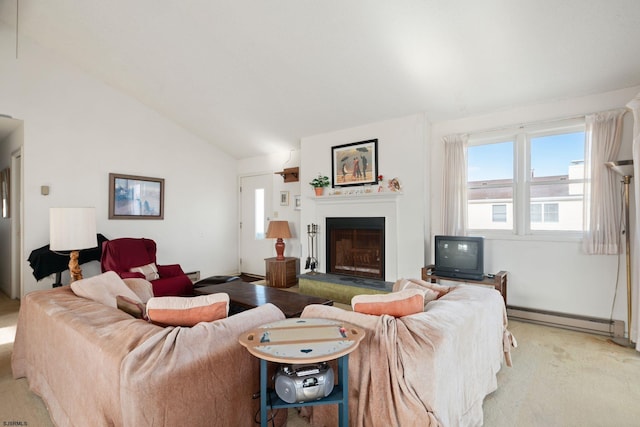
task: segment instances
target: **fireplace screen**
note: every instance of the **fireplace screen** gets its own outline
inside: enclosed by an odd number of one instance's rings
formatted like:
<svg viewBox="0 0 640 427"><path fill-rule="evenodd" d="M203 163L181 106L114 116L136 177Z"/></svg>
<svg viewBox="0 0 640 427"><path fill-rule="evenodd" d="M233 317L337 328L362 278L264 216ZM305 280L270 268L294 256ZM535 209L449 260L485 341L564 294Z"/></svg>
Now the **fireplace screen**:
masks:
<svg viewBox="0 0 640 427"><path fill-rule="evenodd" d="M327 256L329 273L355 276L360 277L384 279L384 218L327 218Z"/></svg>

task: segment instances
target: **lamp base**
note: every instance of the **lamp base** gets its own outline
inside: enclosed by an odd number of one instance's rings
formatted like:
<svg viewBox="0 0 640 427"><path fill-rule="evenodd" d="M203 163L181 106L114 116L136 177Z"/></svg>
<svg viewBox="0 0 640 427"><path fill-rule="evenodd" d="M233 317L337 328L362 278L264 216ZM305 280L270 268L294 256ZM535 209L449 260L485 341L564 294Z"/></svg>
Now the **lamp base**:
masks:
<svg viewBox="0 0 640 427"><path fill-rule="evenodd" d="M630 339L623 337L616 337L608 340L608 342L615 344L622 347L630 348L634 348L637 346Z"/></svg>
<svg viewBox="0 0 640 427"><path fill-rule="evenodd" d="M79 255L79 251L72 251L70 254L70 260L68 265L70 274L70 282L74 282L74 281L83 279L82 272L81 268L78 262Z"/></svg>
<svg viewBox="0 0 640 427"><path fill-rule="evenodd" d="M276 260L277 260L281 261L285 259L284 255L285 245L282 238L277 238L277 240L275 245L276 255L277 253Z"/></svg>

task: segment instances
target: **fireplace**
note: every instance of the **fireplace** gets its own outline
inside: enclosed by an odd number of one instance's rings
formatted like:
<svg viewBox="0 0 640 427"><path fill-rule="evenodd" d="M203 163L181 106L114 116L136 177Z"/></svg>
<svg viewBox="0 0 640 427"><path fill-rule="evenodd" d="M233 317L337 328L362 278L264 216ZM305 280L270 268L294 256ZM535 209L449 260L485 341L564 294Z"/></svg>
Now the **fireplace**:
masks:
<svg viewBox="0 0 640 427"><path fill-rule="evenodd" d="M384 267L385 263L385 217L326 217L326 249L327 273L339 274L367 278L385 279Z"/></svg>

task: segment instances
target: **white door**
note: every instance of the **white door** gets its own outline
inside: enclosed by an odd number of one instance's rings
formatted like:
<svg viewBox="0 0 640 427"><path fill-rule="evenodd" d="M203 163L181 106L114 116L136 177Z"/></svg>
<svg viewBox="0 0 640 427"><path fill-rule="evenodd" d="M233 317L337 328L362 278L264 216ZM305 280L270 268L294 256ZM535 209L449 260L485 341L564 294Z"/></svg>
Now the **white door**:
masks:
<svg viewBox="0 0 640 427"><path fill-rule="evenodd" d="M240 264L241 272L256 275L265 276L265 263L264 259L273 256L274 241L265 237L272 207L272 184L273 174L241 177L240 182L241 219Z"/></svg>

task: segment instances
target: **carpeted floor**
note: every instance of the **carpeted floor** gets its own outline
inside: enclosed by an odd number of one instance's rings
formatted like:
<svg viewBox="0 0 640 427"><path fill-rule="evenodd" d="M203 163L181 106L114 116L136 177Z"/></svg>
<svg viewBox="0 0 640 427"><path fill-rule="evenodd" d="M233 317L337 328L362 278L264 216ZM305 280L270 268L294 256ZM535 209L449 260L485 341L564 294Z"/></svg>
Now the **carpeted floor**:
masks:
<svg viewBox="0 0 640 427"><path fill-rule="evenodd" d="M26 379L13 380L10 361L19 307L19 301L10 299L0 291L0 426L7 426L16 425L38 427L45 427L52 426L49 416L43 401L29 390Z"/></svg>
<svg viewBox="0 0 640 427"><path fill-rule="evenodd" d="M611 344L604 337L514 321L509 328L518 339L519 347L512 352L514 367L502 367L498 375L498 390L486 397L484 404L484 425L490 427L632 427L640 424L640 353ZM31 392L25 379L14 380L11 375L10 360L19 303L0 293L0 425L27 425L31 427L47 427L52 425L42 400ZM290 410L288 427L307 427L307 423L296 415L296 410Z"/></svg>

